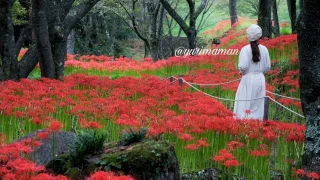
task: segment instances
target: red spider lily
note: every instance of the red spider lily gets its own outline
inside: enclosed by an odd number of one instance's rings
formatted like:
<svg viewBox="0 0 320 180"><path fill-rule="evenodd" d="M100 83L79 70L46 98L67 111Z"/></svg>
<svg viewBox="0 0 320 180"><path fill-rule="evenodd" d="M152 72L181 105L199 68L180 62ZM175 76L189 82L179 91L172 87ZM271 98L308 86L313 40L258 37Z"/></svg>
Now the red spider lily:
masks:
<svg viewBox="0 0 320 180"><path fill-rule="evenodd" d="M198 140L197 144L198 142L198 147L207 147L210 145L208 144L207 143L207 139L201 138L203 139Z"/></svg>
<svg viewBox="0 0 320 180"><path fill-rule="evenodd" d="M40 139L47 139L49 136L49 132L45 131L37 133L36 137Z"/></svg>
<svg viewBox="0 0 320 180"><path fill-rule="evenodd" d="M217 162L225 166L230 168L231 167L236 167L241 165L236 159L228 150L224 149L223 149L218 152L218 155L214 156L212 159L212 160Z"/></svg>
<svg viewBox="0 0 320 180"><path fill-rule="evenodd" d="M64 176L60 175L56 176L53 176L49 174L44 173L40 173L42 174L39 174L35 176L30 178L30 180L68 180L68 178Z"/></svg>
<svg viewBox="0 0 320 180"><path fill-rule="evenodd" d="M185 149L187 149L191 151L194 151L198 149L200 147L198 145L194 144L190 144L186 146Z"/></svg>
<svg viewBox="0 0 320 180"><path fill-rule="evenodd" d="M317 180L320 179L320 175L315 172L312 172L308 174L307 177L311 179Z"/></svg>
<svg viewBox="0 0 320 180"><path fill-rule="evenodd" d="M303 169L299 169L294 173L298 176L304 176L306 174L304 170Z"/></svg>
<svg viewBox="0 0 320 180"><path fill-rule="evenodd" d="M224 162L228 160L232 160L236 158L228 151L229 150L223 149L218 152L218 155L215 156L211 159L217 162L223 163Z"/></svg>
<svg viewBox="0 0 320 180"><path fill-rule="evenodd" d="M191 135L189 134L185 133L180 136L179 137L181 140L186 141L191 141L193 139Z"/></svg>
<svg viewBox="0 0 320 180"><path fill-rule="evenodd" d="M226 160L223 164L224 166L229 167L236 167L242 165L236 160Z"/></svg>
<svg viewBox="0 0 320 180"><path fill-rule="evenodd" d="M269 152L266 150L253 150L248 152L250 156L260 157L265 156L269 156Z"/></svg>
<svg viewBox="0 0 320 180"><path fill-rule="evenodd" d="M55 132L59 131L62 127L62 124L58 121L55 120L51 122L49 128L50 131Z"/></svg>
<svg viewBox="0 0 320 180"><path fill-rule="evenodd" d="M88 178L86 179L89 180L135 180L130 176L116 176L115 173L111 172L97 171L97 172L93 174Z"/></svg>
<svg viewBox="0 0 320 180"><path fill-rule="evenodd" d="M246 115L247 114L251 114L251 110L245 110Z"/></svg>
<svg viewBox="0 0 320 180"><path fill-rule="evenodd" d="M227 146L228 148L228 150L233 151L237 149L238 148L244 147L242 146L245 144L236 141L233 141L229 142Z"/></svg>

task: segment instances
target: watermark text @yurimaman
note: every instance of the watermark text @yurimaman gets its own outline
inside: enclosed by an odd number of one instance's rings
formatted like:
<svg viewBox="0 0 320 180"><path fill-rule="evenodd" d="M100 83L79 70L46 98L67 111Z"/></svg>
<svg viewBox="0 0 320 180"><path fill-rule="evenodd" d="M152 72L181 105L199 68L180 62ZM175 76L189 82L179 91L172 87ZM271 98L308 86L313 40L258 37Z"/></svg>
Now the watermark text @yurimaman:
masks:
<svg viewBox="0 0 320 180"><path fill-rule="evenodd" d="M201 48L189 49L184 47L180 47L175 50L175 56L178 57L183 57L185 58L189 56L200 55L228 55L232 56L239 55L239 50L237 49L205 49Z"/></svg>

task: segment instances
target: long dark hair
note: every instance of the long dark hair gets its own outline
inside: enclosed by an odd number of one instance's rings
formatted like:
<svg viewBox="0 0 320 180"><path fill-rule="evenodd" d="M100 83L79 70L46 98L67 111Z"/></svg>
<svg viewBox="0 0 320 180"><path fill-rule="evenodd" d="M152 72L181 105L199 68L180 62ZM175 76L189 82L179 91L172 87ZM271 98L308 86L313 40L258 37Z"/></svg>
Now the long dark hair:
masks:
<svg viewBox="0 0 320 180"><path fill-rule="evenodd" d="M252 58L253 62L257 63L258 62L260 61L260 51L258 46L258 42L256 41L251 41L250 43L252 51Z"/></svg>

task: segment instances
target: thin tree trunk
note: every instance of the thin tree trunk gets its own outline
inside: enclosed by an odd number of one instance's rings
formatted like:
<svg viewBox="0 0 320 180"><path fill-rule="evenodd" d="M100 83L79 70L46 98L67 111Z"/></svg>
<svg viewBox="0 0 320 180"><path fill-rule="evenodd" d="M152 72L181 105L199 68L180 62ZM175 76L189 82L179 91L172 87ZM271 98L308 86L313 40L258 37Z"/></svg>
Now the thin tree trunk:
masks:
<svg viewBox="0 0 320 180"><path fill-rule="evenodd" d="M170 22L168 18L166 18L169 34L168 40L169 44L170 52L171 55L169 56L174 56L175 54L173 44L173 37L172 30L172 26L173 18Z"/></svg>
<svg viewBox="0 0 320 180"><path fill-rule="evenodd" d="M196 11L195 8L195 1L191 0L186 0L188 4L189 8L190 17L189 20L189 27L186 23L176 11L176 10L171 7L167 0L160 0L163 6L175 21L176 21L187 36L189 43L189 48L191 49L195 49L197 46L197 37L196 20L197 18L205 8L207 3L207 0L202 0L200 5Z"/></svg>
<svg viewBox="0 0 320 180"><path fill-rule="evenodd" d="M160 18L159 21L158 34L159 48L158 46L159 50L159 55L158 55L160 59L163 59L163 43L162 45L163 41L162 42L163 34L163 28L164 22L165 10L161 4Z"/></svg>
<svg viewBox="0 0 320 180"><path fill-rule="evenodd" d="M145 51L144 58L150 57L150 49L149 44L148 46L145 42L144 45Z"/></svg>
<svg viewBox="0 0 320 180"><path fill-rule="evenodd" d="M75 35L74 30L72 30L68 37L67 42L67 53L72 55L76 52L74 50L75 42Z"/></svg>
<svg viewBox="0 0 320 180"><path fill-rule="evenodd" d="M180 26L177 37L181 37L182 31L183 31L181 27ZM184 21L187 21L188 17L189 19L190 12L189 12L184 19Z"/></svg>
<svg viewBox="0 0 320 180"><path fill-rule="evenodd" d="M158 58L159 48L158 23L158 19L160 7L160 3L158 3L155 9L153 8L150 9L152 10L148 12L151 14L151 26L150 43L150 47L151 55L153 62L154 62L158 61L159 57Z"/></svg>
<svg viewBox="0 0 320 180"><path fill-rule="evenodd" d="M274 28L274 33L275 37L279 37L280 35L280 28L278 16L277 5L277 0L273 0L273 5L272 9L273 13L271 14L273 14Z"/></svg>
<svg viewBox="0 0 320 180"><path fill-rule="evenodd" d="M237 14L237 10L236 3L237 5L237 0L229 0L229 11L231 23L231 28L238 20Z"/></svg>
<svg viewBox="0 0 320 180"><path fill-rule="evenodd" d="M287 0L289 15L291 23L292 31L293 34L297 33L296 24L296 0Z"/></svg>
<svg viewBox="0 0 320 180"><path fill-rule="evenodd" d="M190 18L189 29L187 33L187 35L189 43L189 48L191 49L195 49L197 46L197 40L196 23L195 6L195 2L193 1L192 0L189 4L190 14Z"/></svg>
<svg viewBox="0 0 320 180"><path fill-rule="evenodd" d="M271 18L271 1L274 1L272 0L259 0L259 4L258 19L258 24L262 29L262 37L263 37L271 38L272 32L272 28L271 30L272 25Z"/></svg>
<svg viewBox="0 0 320 180"><path fill-rule="evenodd" d="M320 102L320 48L319 44L320 40L320 3L316 0L304 0L304 8L303 8L298 20L298 36L299 58L300 75L299 80L301 92L301 96L302 108L306 118L306 128L304 152L302 159L302 166L305 170L320 173L320 110L319 106Z"/></svg>

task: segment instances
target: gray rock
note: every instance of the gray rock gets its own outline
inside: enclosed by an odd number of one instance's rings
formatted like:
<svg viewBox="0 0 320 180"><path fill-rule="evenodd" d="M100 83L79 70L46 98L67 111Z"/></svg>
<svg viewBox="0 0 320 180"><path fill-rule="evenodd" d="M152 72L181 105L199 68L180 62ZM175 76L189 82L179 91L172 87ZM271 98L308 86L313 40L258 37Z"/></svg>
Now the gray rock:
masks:
<svg viewBox="0 0 320 180"><path fill-rule="evenodd" d="M183 174L182 173L181 180L222 180L221 175L221 171L217 169L213 168L209 168L211 169L202 170L198 172L191 173L187 173Z"/></svg>
<svg viewBox="0 0 320 180"><path fill-rule="evenodd" d="M53 160L55 158L69 152L69 148L72 144L74 141L75 137L75 133L69 132L65 132L61 131L54 133L50 133L49 137L46 139L41 140L42 145L40 146L36 149L30 155L32 160L38 164L45 165L49 162ZM36 134L40 132L44 132L46 130L39 130L34 132L33 132L19 139L18 141L21 141L28 138L33 138Z"/></svg>

